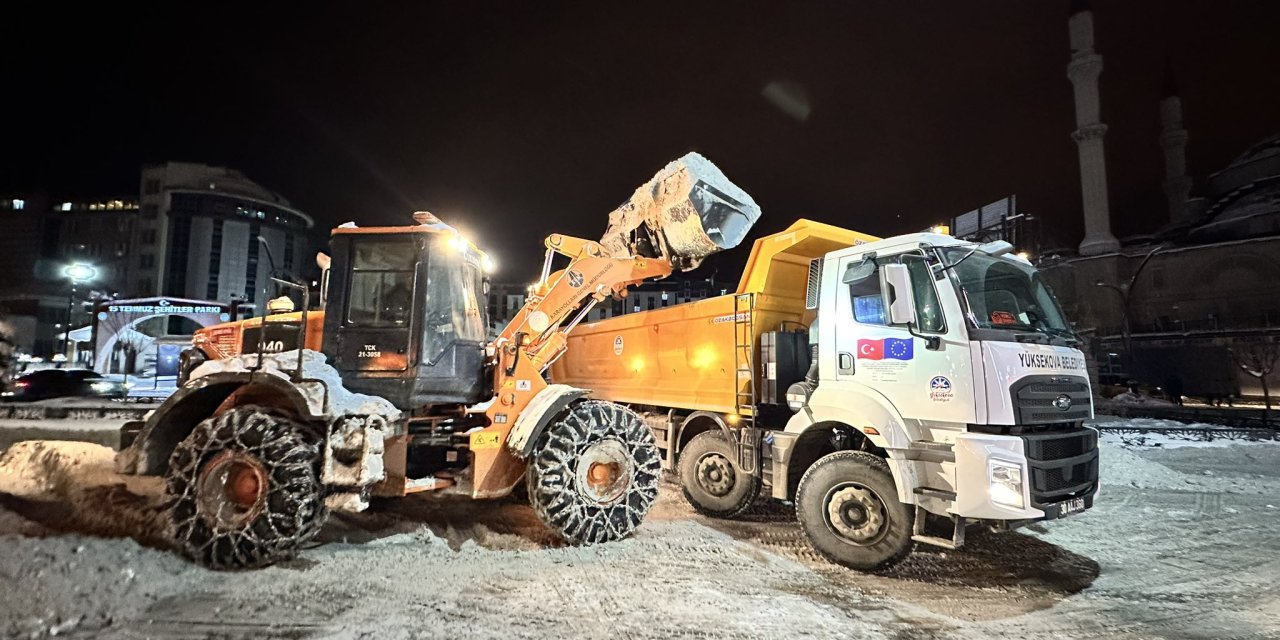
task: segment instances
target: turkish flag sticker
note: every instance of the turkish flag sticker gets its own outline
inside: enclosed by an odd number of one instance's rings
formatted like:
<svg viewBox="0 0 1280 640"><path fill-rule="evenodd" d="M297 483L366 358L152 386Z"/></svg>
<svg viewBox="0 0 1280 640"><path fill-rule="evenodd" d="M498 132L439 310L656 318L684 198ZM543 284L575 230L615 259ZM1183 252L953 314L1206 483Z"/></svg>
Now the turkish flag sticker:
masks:
<svg viewBox="0 0 1280 640"><path fill-rule="evenodd" d="M991 311L991 320L993 324L1007 325L1012 324L1018 324L1016 317L1012 313L1005 311Z"/></svg>
<svg viewBox="0 0 1280 640"><path fill-rule="evenodd" d="M857 342L857 358L861 359L876 360L882 360L884 357L884 340L879 340L859 339Z"/></svg>

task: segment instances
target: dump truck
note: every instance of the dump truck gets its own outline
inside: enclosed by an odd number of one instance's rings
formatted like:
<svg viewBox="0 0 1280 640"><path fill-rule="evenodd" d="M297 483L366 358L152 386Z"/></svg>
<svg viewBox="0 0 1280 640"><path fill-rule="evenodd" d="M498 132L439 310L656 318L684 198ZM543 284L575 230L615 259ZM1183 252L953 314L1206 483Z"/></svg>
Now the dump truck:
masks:
<svg viewBox="0 0 1280 640"><path fill-rule="evenodd" d="M537 517L569 543L598 543L626 537L639 525L657 495L660 463L653 436L636 413L617 403L585 398L586 391L544 381L544 371L566 351L568 333L602 300L624 295L630 286L696 267L707 256L740 243L761 213L753 201L706 159L691 153L665 167L611 214L600 242L556 234L547 237L544 266L523 308L493 342L488 340L486 254L429 212L414 214L414 225L383 227L340 226L332 231L329 255L320 254L319 309L312 310L310 289L287 278L272 279L301 298L301 311L284 296L273 301L270 315L200 329L180 360L181 387L144 420L124 425L116 467L120 473L164 476L170 534L178 550L214 569L258 567L291 557L319 531L330 511L363 511L371 499L425 492L481 499L502 498L524 485Z"/></svg>
<svg viewBox="0 0 1280 640"><path fill-rule="evenodd" d="M731 518L747 510L760 493L792 504L811 544L830 561L859 570L883 569L905 558L916 542L951 548L963 546L967 526L983 523L1004 530L1089 510L1098 489L1097 432L1082 423L1093 415L1091 388L1078 342L1052 293L1032 265L1003 241L980 245L932 232L881 238L802 219L784 231L756 240L736 291L722 296L586 323L570 335L568 352L552 369L553 382L591 390L590 397L624 404L641 414L654 433L666 469L677 472L686 498L699 513Z"/></svg>

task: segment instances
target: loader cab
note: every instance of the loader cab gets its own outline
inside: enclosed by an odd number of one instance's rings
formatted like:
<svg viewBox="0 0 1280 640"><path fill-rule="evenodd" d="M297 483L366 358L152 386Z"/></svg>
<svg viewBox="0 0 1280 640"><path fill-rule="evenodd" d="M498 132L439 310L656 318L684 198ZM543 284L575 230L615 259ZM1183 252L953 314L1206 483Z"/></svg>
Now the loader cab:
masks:
<svg viewBox="0 0 1280 640"><path fill-rule="evenodd" d="M331 241L331 260L324 287L326 313L322 349L350 391L385 397L403 411L433 404L472 404L490 396L485 372L486 314L483 253L445 225L419 225L407 227L335 228Z"/></svg>

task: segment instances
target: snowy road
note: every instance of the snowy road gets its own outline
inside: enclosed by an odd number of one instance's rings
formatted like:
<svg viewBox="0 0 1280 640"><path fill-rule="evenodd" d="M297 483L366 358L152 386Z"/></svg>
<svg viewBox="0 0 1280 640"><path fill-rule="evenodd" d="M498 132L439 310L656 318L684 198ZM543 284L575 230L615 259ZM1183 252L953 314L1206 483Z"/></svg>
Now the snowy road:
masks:
<svg viewBox="0 0 1280 640"><path fill-rule="evenodd" d="M763 505L741 521L716 521L693 515L673 485L665 485L658 505L633 540L587 548L562 547L546 535L527 506L510 502L497 505L419 497L381 504L363 515L335 519L324 535L325 542L289 564L255 572L213 573L156 548L155 482L111 475L109 449L82 443L19 444L0 459L0 582L0 637L159 638L163 637L300 638L792 637L1125 637L1280 638L1280 444L1179 447L1174 439L1106 436L1103 447L1104 491L1092 512L1043 526L1043 532L973 535L970 548L957 552L922 549L888 575L863 575L827 565L810 552L787 509Z"/></svg>

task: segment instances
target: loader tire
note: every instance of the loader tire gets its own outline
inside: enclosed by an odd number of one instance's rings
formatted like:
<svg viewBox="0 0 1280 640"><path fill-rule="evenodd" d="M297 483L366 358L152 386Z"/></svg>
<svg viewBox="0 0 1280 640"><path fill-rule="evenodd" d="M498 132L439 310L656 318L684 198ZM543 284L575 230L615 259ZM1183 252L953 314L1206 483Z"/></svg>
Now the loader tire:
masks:
<svg viewBox="0 0 1280 640"><path fill-rule="evenodd" d="M750 507L760 492L762 483L760 476L748 474L739 469L733 461L736 457L735 444L721 431L708 431L695 436L686 446L679 457L679 474L685 498L696 511L708 516L720 518L731 518L739 515Z"/></svg>
<svg viewBox="0 0 1280 640"><path fill-rule="evenodd" d="M859 451L839 451L821 458L808 469L800 480L795 504L799 521L813 547L831 562L862 571L886 570L904 559L914 549L912 538L914 511L899 501L891 471L884 460L872 454Z"/></svg>
<svg viewBox="0 0 1280 640"><path fill-rule="evenodd" d="M534 511L545 525L572 544L590 544L618 540L630 535L641 522L657 497L661 469L659 456L652 433L636 413L618 404L601 401L584 401L572 405L553 419L539 438L527 470L527 489Z"/></svg>
<svg viewBox="0 0 1280 640"><path fill-rule="evenodd" d="M212 569L240 569L261 567L292 558L319 532L327 517L320 480L320 439L286 416L264 407L240 407L203 421L177 446L170 459L166 479L170 536L180 552Z"/></svg>

